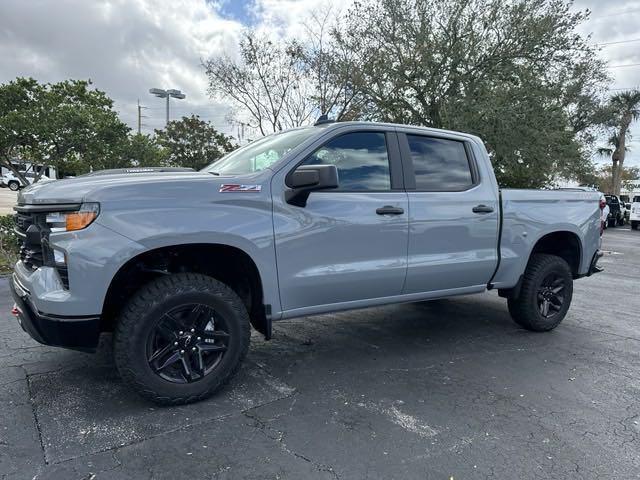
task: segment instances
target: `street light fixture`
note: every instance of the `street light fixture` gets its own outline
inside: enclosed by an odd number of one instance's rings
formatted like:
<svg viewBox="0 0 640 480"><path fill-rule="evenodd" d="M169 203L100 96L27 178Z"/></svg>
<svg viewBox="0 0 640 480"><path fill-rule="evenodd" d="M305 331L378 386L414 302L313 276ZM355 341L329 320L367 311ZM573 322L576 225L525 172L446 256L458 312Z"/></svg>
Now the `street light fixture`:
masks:
<svg viewBox="0 0 640 480"><path fill-rule="evenodd" d="M187 96L179 90L175 89L167 89L167 90L156 88L150 88L149 92L157 97L162 98L166 98L166 122L168 125L169 119L169 102L170 98L183 99Z"/></svg>

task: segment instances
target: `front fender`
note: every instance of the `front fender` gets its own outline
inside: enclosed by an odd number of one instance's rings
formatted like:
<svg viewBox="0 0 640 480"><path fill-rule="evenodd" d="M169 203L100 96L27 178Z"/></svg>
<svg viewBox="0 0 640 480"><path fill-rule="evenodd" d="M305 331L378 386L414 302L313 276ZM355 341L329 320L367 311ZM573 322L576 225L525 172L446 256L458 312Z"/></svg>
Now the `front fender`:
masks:
<svg viewBox="0 0 640 480"><path fill-rule="evenodd" d="M140 205L135 209L117 211L109 214L109 205L105 206L106 213L98 218L98 223L125 236L142 247L141 251L136 251L136 255L155 249L177 245L200 244L216 244L234 247L246 253L254 262L258 270L262 282L265 304L271 304L274 314L280 311L272 220L271 204L256 198L232 203L221 203L193 206L175 205L167 207L160 207L156 205Z"/></svg>

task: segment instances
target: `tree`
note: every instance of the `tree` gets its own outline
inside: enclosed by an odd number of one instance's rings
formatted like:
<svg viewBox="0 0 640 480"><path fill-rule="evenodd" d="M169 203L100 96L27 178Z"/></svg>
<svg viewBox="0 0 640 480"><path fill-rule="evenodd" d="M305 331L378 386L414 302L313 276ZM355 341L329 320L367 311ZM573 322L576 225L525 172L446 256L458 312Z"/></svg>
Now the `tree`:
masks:
<svg viewBox="0 0 640 480"><path fill-rule="evenodd" d="M188 167L198 170L213 162L236 148L231 137L225 135L216 130L210 123L202 120L195 114L190 117L183 117L180 121L170 121L164 130L155 130L156 141L165 151L166 156L164 162L169 165Z"/></svg>
<svg viewBox="0 0 640 480"><path fill-rule="evenodd" d="M335 121L356 119L361 116L364 99L356 85L357 74L348 70L353 61L355 54L338 43L331 31L340 31L342 27L340 17L336 18L331 8L320 8L311 12L310 18L304 25L306 36L306 42L300 44L299 52L303 67L303 81L312 86L310 94L316 116L323 115L331 116Z"/></svg>
<svg viewBox="0 0 640 480"><path fill-rule="evenodd" d="M577 28L587 17L587 13L570 11L570 4L560 0L371 0L355 4L347 15L346 26L333 32L342 49L358 54L341 70L353 72L353 85L369 99L364 118L461 130L480 135L485 141L501 183L513 187L538 187L550 184L557 176L575 176L576 172L590 168L587 130L593 123L593 115L599 102L598 95L606 79L604 65L596 56L593 48L577 33Z"/></svg>
<svg viewBox="0 0 640 480"><path fill-rule="evenodd" d="M41 97L43 88L32 78L18 78L14 81L0 85L0 164L10 170L26 184L26 179L13 165L12 160L26 148L34 144L37 138L36 133L40 127L40 122L37 109L33 108L34 103Z"/></svg>
<svg viewBox="0 0 640 480"><path fill-rule="evenodd" d="M122 143L126 141L129 127L121 121L113 108L113 101L103 92L90 88L91 81L69 80L53 84L40 84L32 79L19 78L0 87L0 159L5 167L15 171L10 161L17 154L35 164L55 166L57 170L76 174L98 169L126 166L120 153Z"/></svg>
<svg viewBox="0 0 640 480"><path fill-rule="evenodd" d="M121 154L127 166L140 167L146 167L161 166L166 163L167 152L159 145L156 138L149 135L137 133L129 136L128 141L122 145L122 150Z"/></svg>
<svg viewBox="0 0 640 480"><path fill-rule="evenodd" d="M608 107L610 114L609 126L614 132L609 139L608 146L604 149L600 149L600 153L611 156L612 164L612 193L619 195L621 187L622 175L624 165L625 155L628 150L626 143L630 136L629 129L632 121L640 118L640 90L632 90L619 93L611 97Z"/></svg>
<svg viewBox="0 0 640 480"><path fill-rule="evenodd" d="M286 41L280 46L266 37L247 30L240 41L240 58L237 60L225 55L210 59L203 63L209 80L209 92L212 97L231 99L235 106L251 119L250 125L258 129L262 135L301 125L308 121L313 109L305 83L301 81L303 74L303 68L301 62L301 48L296 41Z"/></svg>
<svg viewBox="0 0 640 480"><path fill-rule="evenodd" d="M590 173L581 177L580 180L582 184L596 187L600 192L610 192L613 177L612 173L613 165L609 164L594 170ZM636 167L623 167L620 171L621 182L621 186L629 190L633 190L635 182L640 178L640 168Z"/></svg>
<svg viewBox="0 0 640 480"><path fill-rule="evenodd" d="M598 155L611 158L615 155L617 159L616 153L621 142L618 137L617 133L614 133L608 138L606 146L598 147L596 151ZM607 175L603 175L604 169L599 172L598 178L602 180L603 176L608 179L608 184L603 184L600 180L601 191L608 192L615 192L615 176L613 172L618 170L617 160L610 167ZM625 146L624 151L625 153L629 151L629 148Z"/></svg>

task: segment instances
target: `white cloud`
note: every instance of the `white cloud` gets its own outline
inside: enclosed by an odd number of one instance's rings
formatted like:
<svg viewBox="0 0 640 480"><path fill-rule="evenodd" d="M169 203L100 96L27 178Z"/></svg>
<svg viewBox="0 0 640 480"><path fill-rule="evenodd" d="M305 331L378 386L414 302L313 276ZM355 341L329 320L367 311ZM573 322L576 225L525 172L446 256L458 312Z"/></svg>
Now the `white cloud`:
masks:
<svg viewBox="0 0 640 480"><path fill-rule="evenodd" d="M220 12L232 7L245 22L276 35L304 39L305 33L302 23L312 11L330 8L337 14L347 10L354 0L56 0L1 0L0 5L0 82L8 81L18 76L32 76L41 81L58 81L69 78L89 78L116 101L116 106L124 120L134 128L136 123L136 102L139 97L147 108L145 122L151 127L162 127L164 120L164 105L161 100L149 95L147 90L152 87L182 89L188 99L172 103L174 116L195 113L221 127L225 126L226 107L213 102L206 94L207 81L199 60L223 52L233 55L237 50L237 41L243 26L239 21L223 18ZM574 9L592 9L591 19L582 27L582 33L591 34L594 44L640 38L640 2L623 0L603 2L599 0L577 0ZM601 55L613 65L640 63L640 42L602 46ZM640 67L610 68L613 81L612 89L640 86ZM640 165L640 124L632 126L636 133L631 155L632 162Z"/></svg>
<svg viewBox="0 0 640 480"><path fill-rule="evenodd" d="M575 9L583 9L587 8L592 12L589 19L581 28L581 32L586 35L591 35L592 43L599 44L640 39L640 1L615 1L603 2L599 0L578 0L575 4ZM640 65L625 67L614 67L620 65L640 64L640 41L609 45L600 45L600 56L608 61L610 74L612 79L611 91L612 95L621 89L640 88ZM626 165L640 166L640 122L634 122L631 128L633 135L626 161ZM601 163L609 163L608 159L594 158Z"/></svg>
<svg viewBox="0 0 640 480"><path fill-rule="evenodd" d="M136 116L136 102L139 97L149 108L147 123L154 127L162 127L164 119L163 101L150 96L147 90L152 87L181 89L187 96L186 100L174 103L176 115L193 111L216 123L222 123L226 109L210 101L206 94L206 78L200 64L200 59L227 50L234 49L242 27L239 23L221 18L205 0L173 0L169 2L160 0L64 1L31 1L12 0L1 2L0 11L0 81L7 81L19 76L32 76L41 81L57 81L69 78L92 79L96 87L105 91L116 100L116 106L125 121L134 127Z"/></svg>

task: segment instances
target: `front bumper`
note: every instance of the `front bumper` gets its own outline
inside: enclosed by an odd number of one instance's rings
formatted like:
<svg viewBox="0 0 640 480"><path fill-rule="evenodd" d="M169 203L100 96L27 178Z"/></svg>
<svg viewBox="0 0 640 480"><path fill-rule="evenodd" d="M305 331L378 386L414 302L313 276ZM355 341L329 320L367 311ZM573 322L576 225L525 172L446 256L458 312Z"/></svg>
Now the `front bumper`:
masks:
<svg viewBox="0 0 640 480"><path fill-rule="evenodd" d="M14 274L10 280L10 288L16 305L14 311L23 330L35 340L42 344L86 351L94 351L98 343L100 332L100 316L63 317L43 313L34 308L30 299L30 294L26 288L21 285Z"/></svg>

